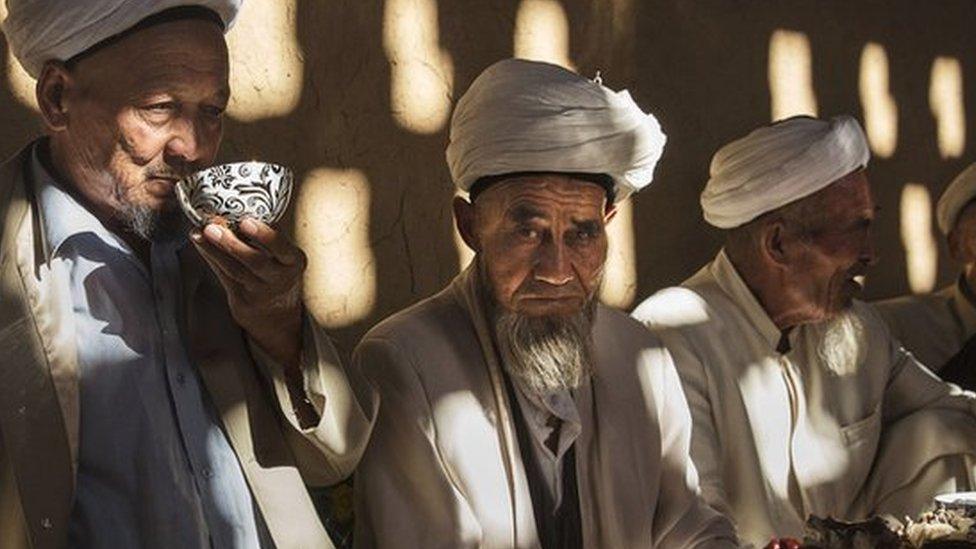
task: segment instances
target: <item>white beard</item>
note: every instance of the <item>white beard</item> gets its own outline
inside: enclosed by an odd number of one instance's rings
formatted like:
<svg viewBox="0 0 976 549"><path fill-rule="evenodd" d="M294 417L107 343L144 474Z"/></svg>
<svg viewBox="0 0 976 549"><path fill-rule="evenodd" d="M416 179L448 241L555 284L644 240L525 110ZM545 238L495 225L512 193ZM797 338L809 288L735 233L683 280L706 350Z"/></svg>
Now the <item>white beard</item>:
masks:
<svg viewBox="0 0 976 549"><path fill-rule="evenodd" d="M591 341L590 332L593 307L589 306L578 314L568 317L529 317L507 312L498 313L494 323L495 333L505 357L504 363L507 372L523 384L523 388L541 397L559 390L571 390L577 388L591 373Z"/></svg>
<svg viewBox="0 0 976 549"><path fill-rule="evenodd" d="M854 313L852 309L848 309L833 318L810 326L816 345L816 355L828 371L837 376L846 376L854 374L866 357L867 349L867 343L864 337L865 331L862 319Z"/></svg>

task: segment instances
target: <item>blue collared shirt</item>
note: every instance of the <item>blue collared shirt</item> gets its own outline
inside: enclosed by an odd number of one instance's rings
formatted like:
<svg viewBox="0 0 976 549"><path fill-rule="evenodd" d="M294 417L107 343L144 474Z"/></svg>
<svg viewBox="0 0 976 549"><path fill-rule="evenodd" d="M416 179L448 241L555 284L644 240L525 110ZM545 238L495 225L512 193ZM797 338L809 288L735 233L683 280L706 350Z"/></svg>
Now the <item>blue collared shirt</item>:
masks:
<svg viewBox="0 0 976 549"><path fill-rule="evenodd" d="M40 161L35 147L32 169L48 254L70 264L70 294L78 353L80 427L76 495L68 533L71 547L251 548L272 546L238 461L186 349L178 328L182 305L178 251L187 244L184 232L161 236L152 241L149 266L144 265L125 242L109 230L56 182Z"/></svg>

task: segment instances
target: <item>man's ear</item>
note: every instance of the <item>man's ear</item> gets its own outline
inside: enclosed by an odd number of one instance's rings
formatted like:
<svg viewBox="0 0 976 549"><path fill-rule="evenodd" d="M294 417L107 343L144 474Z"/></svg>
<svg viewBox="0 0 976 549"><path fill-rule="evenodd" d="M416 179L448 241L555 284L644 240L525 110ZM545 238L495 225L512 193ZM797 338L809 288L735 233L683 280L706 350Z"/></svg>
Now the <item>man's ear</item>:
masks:
<svg viewBox="0 0 976 549"><path fill-rule="evenodd" d="M787 267L790 262L789 252L788 248L791 243L787 240L791 237L786 234L786 230L785 223L780 219L775 219L766 224L760 231L760 243L759 241L760 255L771 264L783 268Z"/></svg>
<svg viewBox="0 0 976 549"><path fill-rule="evenodd" d="M970 230L969 231L961 230L959 222L950 232L947 237L947 241L950 257L958 263L965 264L976 262L976 247L972 237L974 231Z"/></svg>
<svg viewBox="0 0 976 549"><path fill-rule="evenodd" d="M67 130L69 117L68 108L65 100L66 92L76 85L76 80L66 66L61 61L47 61L44 66L35 88L36 99L46 128L52 133Z"/></svg>
<svg viewBox="0 0 976 549"><path fill-rule="evenodd" d="M456 226L465 244L476 253L480 253L480 243L475 229L476 221L476 216L475 207L472 203L460 196L455 196L452 203L453 210Z"/></svg>

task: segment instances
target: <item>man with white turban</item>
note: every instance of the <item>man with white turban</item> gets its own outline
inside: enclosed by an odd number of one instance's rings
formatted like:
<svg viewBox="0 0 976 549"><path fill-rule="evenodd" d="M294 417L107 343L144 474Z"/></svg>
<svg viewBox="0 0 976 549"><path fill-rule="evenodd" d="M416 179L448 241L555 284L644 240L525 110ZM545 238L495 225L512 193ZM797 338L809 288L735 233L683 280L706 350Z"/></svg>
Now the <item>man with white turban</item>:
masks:
<svg viewBox="0 0 976 549"><path fill-rule="evenodd" d="M865 171L870 153L860 125L848 116L825 120L798 116L760 128L715 153L701 202L707 222L726 231L726 243L715 259L679 287L665 289L646 300L632 313L660 336L674 358L691 410L694 424L691 452L700 473L705 499L735 520L742 540L761 545L774 536L802 537L808 515L856 518L872 511L914 515L940 490L954 490L954 466L963 466L954 456L974 449L974 396L942 382L900 347L872 307L855 300L865 271L877 259L869 236L876 210Z"/></svg>
<svg viewBox="0 0 976 549"><path fill-rule="evenodd" d="M219 147L223 113L229 98L227 46L223 35L240 9L240 0L8 0L3 30L14 54L37 81L36 96L46 133L0 167L0 460L0 548L125 547L194 548L327 547L332 546L305 486L334 484L350 473L366 443L371 423L358 406L327 335L303 309L301 294L305 255L277 230L253 219L240 223L241 236L214 224L190 233L174 201L174 181L212 163Z"/></svg>
<svg viewBox="0 0 976 549"><path fill-rule="evenodd" d="M906 296L878 303L877 307L888 323L894 335L922 362L938 372L963 346L976 332L976 295L971 288L976 288L976 181L976 164L972 164L952 181L939 199L936 210L938 225L946 239L951 257L963 266L963 270L952 285L930 294Z"/></svg>
<svg viewBox="0 0 976 549"><path fill-rule="evenodd" d="M641 111L626 92L616 92L555 65L509 58L485 69L458 103L452 119L447 157L452 177L471 199L456 198L453 206L458 229L477 257L443 292L385 320L366 335L354 353L354 366L379 396L375 431L356 473L356 543L364 547L599 548L736 547L729 522L704 504L698 493L697 476L689 458L690 418L671 359L655 338L627 316L595 301L607 252L605 225L614 215L617 201L648 184L665 140L654 117Z"/></svg>

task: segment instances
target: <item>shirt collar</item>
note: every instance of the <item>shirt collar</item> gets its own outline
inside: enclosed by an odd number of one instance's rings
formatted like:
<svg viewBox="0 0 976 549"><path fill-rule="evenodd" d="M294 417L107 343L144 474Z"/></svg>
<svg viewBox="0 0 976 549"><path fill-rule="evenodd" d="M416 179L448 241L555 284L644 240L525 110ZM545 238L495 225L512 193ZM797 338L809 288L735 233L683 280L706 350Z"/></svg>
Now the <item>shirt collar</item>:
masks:
<svg viewBox="0 0 976 549"><path fill-rule="evenodd" d="M782 337L782 332L769 317L764 309L737 271L723 247L709 267L709 271L723 291L736 303L752 325L756 328L772 349L777 349Z"/></svg>
<svg viewBox="0 0 976 549"><path fill-rule="evenodd" d="M31 156L31 173L39 206L40 225L42 229L46 258L49 260L58 255L65 242L79 235L92 234L107 245L129 254L133 254L132 250L124 240L109 229L71 194L64 187L48 170L40 158L41 145L39 143L34 146ZM186 245L185 231L179 230L172 234L160 235L159 240L173 246L177 250Z"/></svg>
<svg viewBox="0 0 976 549"><path fill-rule="evenodd" d="M76 236L84 234L92 234L105 243L127 253L132 252L125 242L110 231L89 211L61 186L44 165L40 158L40 144L33 146L31 168L39 209L40 225L43 232L45 251L48 260L57 255L65 242Z"/></svg>

